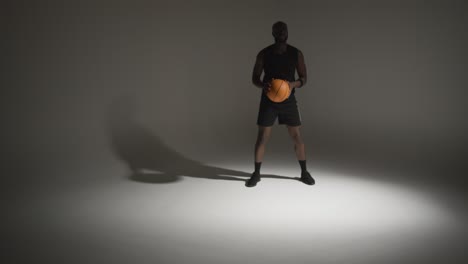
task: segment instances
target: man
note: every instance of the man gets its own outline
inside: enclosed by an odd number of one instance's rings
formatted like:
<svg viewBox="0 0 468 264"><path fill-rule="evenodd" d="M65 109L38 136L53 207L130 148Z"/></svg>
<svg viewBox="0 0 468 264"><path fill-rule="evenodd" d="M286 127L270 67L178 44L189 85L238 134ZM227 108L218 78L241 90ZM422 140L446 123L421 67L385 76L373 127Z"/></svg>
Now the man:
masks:
<svg viewBox="0 0 468 264"><path fill-rule="evenodd" d="M289 133L294 142L294 147L301 169L301 182L312 186L315 182L306 168L305 146L300 133L301 119L295 96L295 89L303 87L307 81L307 77L306 68L303 55L301 51L287 43L288 35L287 25L283 22L279 21L272 25L272 34L275 40L275 43L263 49L258 53L253 71L252 80L253 84L262 90L259 111L257 120L258 132L255 148L255 170L252 174L250 179L245 183L247 187L254 187L260 179L260 169L265 150L265 146L270 136L273 124L278 116L278 123L286 125ZM286 80L289 84L291 94L285 101L278 103L271 101L266 94L269 91L272 78ZM259 79L264 70L263 80ZM296 69L298 74L299 78L295 78Z"/></svg>

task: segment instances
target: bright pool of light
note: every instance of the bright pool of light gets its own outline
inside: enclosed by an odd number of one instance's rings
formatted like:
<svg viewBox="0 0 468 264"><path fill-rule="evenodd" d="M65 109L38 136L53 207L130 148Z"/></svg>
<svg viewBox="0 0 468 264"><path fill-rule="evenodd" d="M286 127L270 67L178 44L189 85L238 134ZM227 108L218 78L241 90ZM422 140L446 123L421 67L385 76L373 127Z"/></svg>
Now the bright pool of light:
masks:
<svg viewBox="0 0 468 264"><path fill-rule="evenodd" d="M305 263L313 259L322 263L344 263L349 260L371 263L395 254L409 254L411 248L418 249L423 242L428 249L428 242L458 224L455 217L433 196L420 190L415 190L405 186L372 180L354 175L342 175L320 170L309 169L318 183L314 186L308 186L294 179L299 172L297 167L271 167L261 170L265 174L272 174L290 177L292 179L263 178L254 189L245 187L243 181L214 180L182 176L182 180L167 184L151 184L127 181L120 181L91 190L66 194L66 198L54 201L55 223L53 228L61 228L68 236L86 234L81 240L91 240L99 247L114 247L126 250L114 254L125 256L129 254L141 254L160 263L262 263ZM249 173L250 166L221 164L220 166Z"/></svg>

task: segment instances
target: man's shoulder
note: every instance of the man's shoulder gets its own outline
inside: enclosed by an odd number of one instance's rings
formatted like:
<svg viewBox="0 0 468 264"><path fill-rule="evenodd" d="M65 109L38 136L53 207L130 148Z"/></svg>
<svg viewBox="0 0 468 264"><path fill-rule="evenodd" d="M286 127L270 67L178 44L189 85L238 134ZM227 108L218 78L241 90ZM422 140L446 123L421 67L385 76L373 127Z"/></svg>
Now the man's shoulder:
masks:
<svg viewBox="0 0 468 264"><path fill-rule="evenodd" d="M258 52L258 55L262 55L269 52L273 48L273 44L272 44L270 45L269 45L265 47Z"/></svg>
<svg viewBox="0 0 468 264"><path fill-rule="evenodd" d="M267 54L271 52L271 47L274 45L270 45L260 50L257 54L257 59L259 59L263 60L265 57L265 55L268 56Z"/></svg>
<svg viewBox="0 0 468 264"><path fill-rule="evenodd" d="M289 49L295 52L301 52L300 49L299 49L296 47L292 45L288 44L287 44Z"/></svg>
<svg viewBox="0 0 468 264"><path fill-rule="evenodd" d="M275 44L272 44L265 47L258 52L257 56L263 57L264 55L273 51L274 45ZM289 50L294 52L295 53L300 53L301 51L301 50L294 46L289 44L287 44L287 46Z"/></svg>

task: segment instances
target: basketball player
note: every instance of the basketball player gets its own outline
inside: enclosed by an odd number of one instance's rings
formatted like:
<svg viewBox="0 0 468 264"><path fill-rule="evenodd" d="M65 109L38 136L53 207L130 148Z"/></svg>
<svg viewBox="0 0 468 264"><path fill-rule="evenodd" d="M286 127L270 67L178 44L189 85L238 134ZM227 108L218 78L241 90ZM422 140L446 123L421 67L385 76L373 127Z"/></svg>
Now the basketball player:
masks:
<svg viewBox="0 0 468 264"><path fill-rule="evenodd" d="M287 44L288 34L287 26L284 22L278 21L272 25L272 34L275 40L275 43L261 50L257 56L253 71L252 80L253 84L262 90L260 104L257 121L258 129L258 133L255 148L255 170L252 174L250 179L245 183L247 187L254 187L260 179L260 169L265 150L265 147L271 133L272 127L277 118L280 125L285 124L291 137L294 142L294 147L299 164L301 168L301 182L312 186L315 182L306 168L305 146L300 133L301 119L295 96L295 89L303 87L307 80L306 68L303 55L299 49ZM271 101L266 94L269 90L271 86L271 80L274 79L282 79L288 81L291 93L285 101L278 103ZM295 73L297 69L299 79L295 79ZM260 78L263 71L264 71L263 81Z"/></svg>

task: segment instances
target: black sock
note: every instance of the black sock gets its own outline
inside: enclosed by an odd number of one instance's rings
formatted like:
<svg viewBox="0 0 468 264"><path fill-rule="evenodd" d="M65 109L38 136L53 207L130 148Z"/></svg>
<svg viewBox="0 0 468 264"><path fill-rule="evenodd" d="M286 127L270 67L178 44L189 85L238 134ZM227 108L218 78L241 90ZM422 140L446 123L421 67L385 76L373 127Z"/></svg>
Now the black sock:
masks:
<svg viewBox="0 0 468 264"><path fill-rule="evenodd" d="M303 172L307 171L306 164L306 160L298 160L300 164L302 172Z"/></svg>
<svg viewBox="0 0 468 264"><path fill-rule="evenodd" d="M255 172L259 172L258 173L260 172L261 163L263 162L255 162Z"/></svg>

